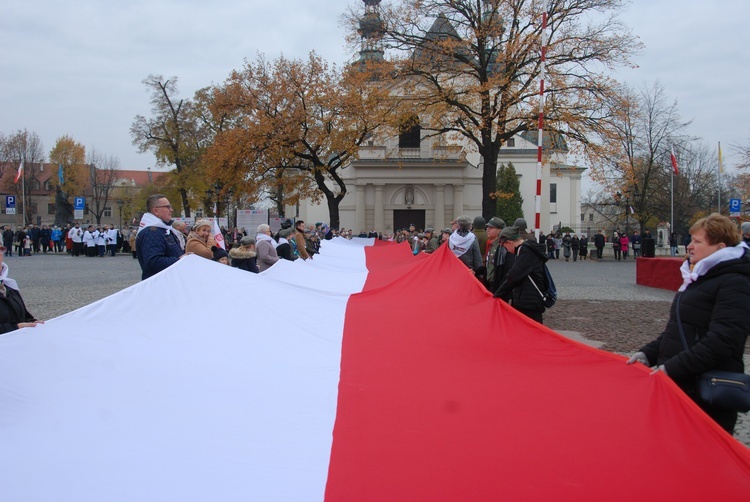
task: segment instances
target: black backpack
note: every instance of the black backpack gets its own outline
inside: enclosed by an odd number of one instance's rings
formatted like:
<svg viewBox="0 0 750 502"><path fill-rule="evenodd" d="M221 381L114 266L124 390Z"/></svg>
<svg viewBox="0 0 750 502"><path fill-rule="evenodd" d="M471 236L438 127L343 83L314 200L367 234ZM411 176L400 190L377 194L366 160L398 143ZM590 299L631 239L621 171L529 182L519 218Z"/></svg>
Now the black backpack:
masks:
<svg viewBox="0 0 750 502"><path fill-rule="evenodd" d="M555 305L557 298L557 290L553 279L546 264L543 264L545 277L544 284L545 289L544 294L542 291L536 284L529 274L529 279L542 297L545 308L550 308Z"/></svg>

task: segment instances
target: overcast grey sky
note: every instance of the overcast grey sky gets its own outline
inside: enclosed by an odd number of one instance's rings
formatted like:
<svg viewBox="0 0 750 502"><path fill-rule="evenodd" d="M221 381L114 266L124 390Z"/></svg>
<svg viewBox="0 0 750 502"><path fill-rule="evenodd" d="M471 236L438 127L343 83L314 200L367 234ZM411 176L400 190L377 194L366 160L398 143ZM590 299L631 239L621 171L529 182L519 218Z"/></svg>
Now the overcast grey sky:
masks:
<svg viewBox="0 0 750 502"><path fill-rule="evenodd" d="M58 138L66 133L90 149L118 157L123 169L143 169L156 165L152 154L137 154L128 130L136 114L150 115L149 96L141 81L150 74L178 77L180 97L191 98L197 89L224 81L232 69L240 69L245 58L254 60L258 51L272 59L283 53L288 58L304 58L312 48L329 61L343 64L351 55L346 52L339 17L351 0L320 2L309 0L215 0L211 2L188 0L127 0L123 1L81 0L74 2L38 0L5 3L0 21L0 130L6 135L25 128L40 134L47 154ZM622 18L647 47L636 60L641 68L620 72L617 77L634 85L660 80L670 100L677 99L682 119L693 121L688 132L705 140L713 149L720 140L727 167L731 168L734 159L729 144L750 143L749 100L745 89L750 71L747 20L750 16L750 2L739 0L708 2L696 0L635 0L626 7Z"/></svg>

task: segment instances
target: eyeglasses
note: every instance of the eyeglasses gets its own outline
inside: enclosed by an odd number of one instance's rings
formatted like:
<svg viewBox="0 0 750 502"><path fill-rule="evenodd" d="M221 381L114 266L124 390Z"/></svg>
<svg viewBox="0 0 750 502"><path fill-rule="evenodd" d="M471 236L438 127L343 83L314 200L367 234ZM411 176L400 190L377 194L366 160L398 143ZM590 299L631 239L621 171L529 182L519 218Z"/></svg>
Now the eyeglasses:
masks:
<svg viewBox="0 0 750 502"><path fill-rule="evenodd" d="M171 210L174 208L170 205L163 205L161 206L154 206L155 210L157 208L167 208Z"/></svg>

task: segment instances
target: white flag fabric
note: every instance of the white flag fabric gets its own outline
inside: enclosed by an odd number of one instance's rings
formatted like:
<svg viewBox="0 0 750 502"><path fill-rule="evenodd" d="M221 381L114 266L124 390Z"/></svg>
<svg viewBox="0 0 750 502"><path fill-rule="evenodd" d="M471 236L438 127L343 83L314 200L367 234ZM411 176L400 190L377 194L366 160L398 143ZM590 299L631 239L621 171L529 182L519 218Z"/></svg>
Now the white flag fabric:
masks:
<svg viewBox="0 0 750 502"><path fill-rule="evenodd" d="M262 274L252 274L193 255L123 291L41 325L0 336L0 501L121 501L520 500L632 500L634 486L656 500L744 500L750 491L750 452L710 420L664 374L651 376L648 368L625 364L624 357L578 344L534 322L491 296L445 245L430 255L412 256L409 245L338 239L324 242L315 260L280 261ZM120 329L111 329L113 319L121 319Z"/></svg>
<svg viewBox="0 0 750 502"><path fill-rule="evenodd" d="M217 245L223 249L226 250L225 240L218 223L218 219L215 217L213 220L213 229L214 239Z"/></svg>

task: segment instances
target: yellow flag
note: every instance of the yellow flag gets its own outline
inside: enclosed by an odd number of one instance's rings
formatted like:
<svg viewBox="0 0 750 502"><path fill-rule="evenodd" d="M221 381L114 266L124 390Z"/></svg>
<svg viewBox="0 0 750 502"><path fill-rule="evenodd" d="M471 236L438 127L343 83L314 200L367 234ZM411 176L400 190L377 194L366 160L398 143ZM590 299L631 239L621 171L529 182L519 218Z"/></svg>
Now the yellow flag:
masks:
<svg viewBox="0 0 750 502"><path fill-rule="evenodd" d="M721 145L719 141L718 144L718 152L719 172L722 173L723 173L723 160L722 156Z"/></svg>

